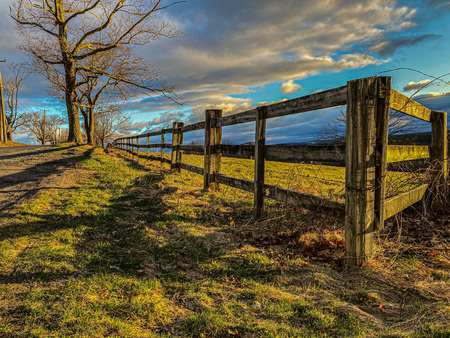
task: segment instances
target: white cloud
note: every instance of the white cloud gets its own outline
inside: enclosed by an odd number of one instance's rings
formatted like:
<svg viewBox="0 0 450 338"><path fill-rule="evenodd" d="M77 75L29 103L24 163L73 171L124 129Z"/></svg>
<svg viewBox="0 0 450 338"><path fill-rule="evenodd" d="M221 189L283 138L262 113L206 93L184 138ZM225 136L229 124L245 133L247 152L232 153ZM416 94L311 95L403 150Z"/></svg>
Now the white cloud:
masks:
<svg viewBox="0 0 450 338"><path fill-rule="evenodd" d="M418 82L414 82L412 81L407 84L403 89L404 92L413 91L413 90L417 90L425 86L431 82L431 80L429 79L425 79Z"/></svg>
<svg viewBox="0 0 450 338"><path fill-rule="evenodd" d="M292 79L282 84L280 90L281 90L283 94L289 94L297 92L300 89L304 90L302 89L304 88L300 85L295 83L294 82Z"/></svg>

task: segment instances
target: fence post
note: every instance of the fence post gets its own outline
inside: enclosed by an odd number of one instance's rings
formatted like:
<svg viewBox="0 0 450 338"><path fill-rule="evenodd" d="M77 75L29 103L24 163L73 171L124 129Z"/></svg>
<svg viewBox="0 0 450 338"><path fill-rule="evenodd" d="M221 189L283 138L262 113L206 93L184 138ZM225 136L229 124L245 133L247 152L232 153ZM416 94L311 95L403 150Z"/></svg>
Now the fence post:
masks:
<svg viewBox="0 0 450 338"><path fill-rule="evenodd" d="M373 252L373 235L375 219L375 176L376 132L377 78L372 77L348 81L347 85L346 141L346 181L345 204L345 244L346 264L353 265L361 265L364 261L369 259Z"/></svg>
<svg viewBox="0 0 450 338"><path fill-rule="evenodd" d="M147 162L149 159L149 155L150 149L149 144L150 146L150 138L147 134L146 140L147 148Z"/></svg>
<svg viewBox="0 0 450 338"><path fill-rule="evenodd" d="M182 156L182 152L180 149L180 145L184 144L183 143L183 134L181 129L184 125L184 123L180 122L174 122L173 125L172 149L171 164L171 172L174 173L180 173L181 169Z"/></svg>
<svg viewBox="0 0 450 338"><path fill-rule="evenodd" d="M165 140L165 135L164 131L162 131L161 138L161 144L162 142L161 149L161 164L165 163L164 162L164 156L165 146L164 148Z"/></svg>
<svg viewBox="0 0 450 338"><path fill-rule="evenodd" d="M376 124L376 143L375 176L375 230L378 231L384 229L384 209L386 189L387 159L388 136L389 130L390 95L391 89L391 77L379 77L377 80L378 93L377 91Z"/></svg>
<svg viewBox="0 0 450 338"><path fill-rule="evenodd" d="M265 182L264 178L265 172L265 142L266 126L267 106L257 108L256 120L255 135L255 156L254 171L254 198L255 218L257 219L261 218L263 214L265 190L264 187Z"/></svg>
<svg viewBox="0 0 450 338"><path fill-rule="evenodd" d="M140 150L139 143L139 136L136 137L137 150L136 148L137 163L139 163Z"/></svg>
<svg viewBox="0 0 450 338"><path fill-rule="evenodd" d="M431 149L432 171L432 209L438 209L444 207L443 202L448 198L446 193L447 169L447 112L433 111L431 113L431 124L432 136Z"/></svg>
<svg viewBox="0 0 450 338"><path fill-rule="evenodd" d="M216 127L214 119L222 117L222 110L211 109L205 111L205 134L204 157L204 190L210 188L213 190L218 190L219 186L215 179L214 174L220 172L221 166L221 156L218 147L222 142L222 127Z"/></svg>

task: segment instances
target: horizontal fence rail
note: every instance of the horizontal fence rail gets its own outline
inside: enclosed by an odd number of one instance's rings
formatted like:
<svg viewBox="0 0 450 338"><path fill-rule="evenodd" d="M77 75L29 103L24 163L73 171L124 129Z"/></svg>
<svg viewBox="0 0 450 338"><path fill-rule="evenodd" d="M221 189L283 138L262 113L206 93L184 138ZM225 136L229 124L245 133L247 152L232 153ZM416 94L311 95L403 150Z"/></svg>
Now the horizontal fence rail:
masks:
<svg viewBox="0 0 450 338"><path fill-rule="evenodd" d="M171 172L178 172L182 169L204 176L204 189L218 189L219 185L225 185L254 194L255 218L263 217L264 198L310 209L345 211L345 247L347 264L358 265L372 256L373 233L383 228L385 220L421 200L430 186L425 184L387 199L385 199L387 164L429 158L433 164L432 176L439 186L446 182L447 166L447 114L429 109L391 88L391 77L373 77L350 81L344 86L257 108L233 115L222 116L222 110L206 110L204 121L184 126L182 122L173 122L173 127L143 134L115 139L112 146L138 159L150 159L170 164ZM265 145L266 119L334 107L347 104L346 145ZM265 183L265 161L296 163L320 163L346 167L345 203L297 191L286 189ZM432 146L406 146L388 145L389 109L393 109L428 122L432 124ZM238 145L222 144L222 127L235 125L255 121L255 143ZM221 173L221 157L241 158L254 160L254 181L228 176ZM204 144L183 144L184 133L204 130ZM182 153L204 155L204 167L193 166L182 162ZM161 136L160 143L150 143L150 137ZM165 134L172 134L172 143L166 143ZM170 158L166 158L166 150L171 152ZM146 138L146 143L139 142L139 138ZM149 150L159 148L159 154Z"/></svg>

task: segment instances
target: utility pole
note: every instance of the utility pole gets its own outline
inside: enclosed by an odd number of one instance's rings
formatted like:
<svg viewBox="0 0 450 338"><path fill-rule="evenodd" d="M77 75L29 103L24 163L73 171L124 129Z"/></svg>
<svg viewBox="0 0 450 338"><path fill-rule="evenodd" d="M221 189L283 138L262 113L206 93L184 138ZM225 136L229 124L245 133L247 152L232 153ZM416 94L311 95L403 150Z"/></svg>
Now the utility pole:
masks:
<svg viewBox="0 0 450 338"><path fill-rule="evenodd" d="M46 139L46 110L44 110L43 123L43 136L42 145L45 145Z"/></svg>
<svg viewBox="0 0 450 338"><path fill-rule="evenodd" d="M0 72L0 100L1 104L0 119L0 142L6 143L7 139L7 133L6 118L4 105L3 94L3 88L1 74L1 70ZM6 62L6 59L2 60L0 60L0 62Z"/></svg>

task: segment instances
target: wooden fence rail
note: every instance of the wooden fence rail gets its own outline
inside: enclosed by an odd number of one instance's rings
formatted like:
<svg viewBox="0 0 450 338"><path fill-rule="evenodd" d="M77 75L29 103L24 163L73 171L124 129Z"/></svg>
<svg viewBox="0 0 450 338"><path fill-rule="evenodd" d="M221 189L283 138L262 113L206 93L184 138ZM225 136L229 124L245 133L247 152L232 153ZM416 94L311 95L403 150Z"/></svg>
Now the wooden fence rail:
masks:
<svg viewBox="0 0 450 338"><path fill-rule="evenodd" d="M429 187L426 183L389 199L385 199L387 163L429 158L433 161L433 179L439 182L434 189L445 189L447 176L447 113L432 111L391 88L391 77L369 77L350 81L344 86L282 102L223 117L221 110L205 110L205 121L185 126L182 122L174 122L172 128L144 134L116 139L112 146L135 157L156 160L170 164L172 172L177 173L182 169L204 176L204 189L218 189L221 184L254 193L255 218L262 218L265 198L301 206L305 208L345 210L345 247L347 264L358 265L371 257L373 252L373 234L383 228L385 219L421 200ZM346 122L346 145L265 145L267 119L337 106L347 105ZM336 165L346 165L345 191L345 203L265 184L265 161L299 163L312 161ZM432 123L432 146L388 146L388 129L390 108ZM222 127L255 121L255 145L222 145ZM254 180L250 181L221 174L221 157L254 158ZM183 145L184 133L204 129L204 145ZM204 155L204 167L199 167L182 163L182 152ZM150 144L149 137L161 136L161 142ZM150 148L161 148L159 156L151 155ZM165 143L165 134L172 134L172 144ZM171 159L166 158L165 149L171 149ZM139 138L146 138L146 144L139 143ZM147 149L144 156L139 149ZM434 191L436 195L443 191Z"/></svg>

